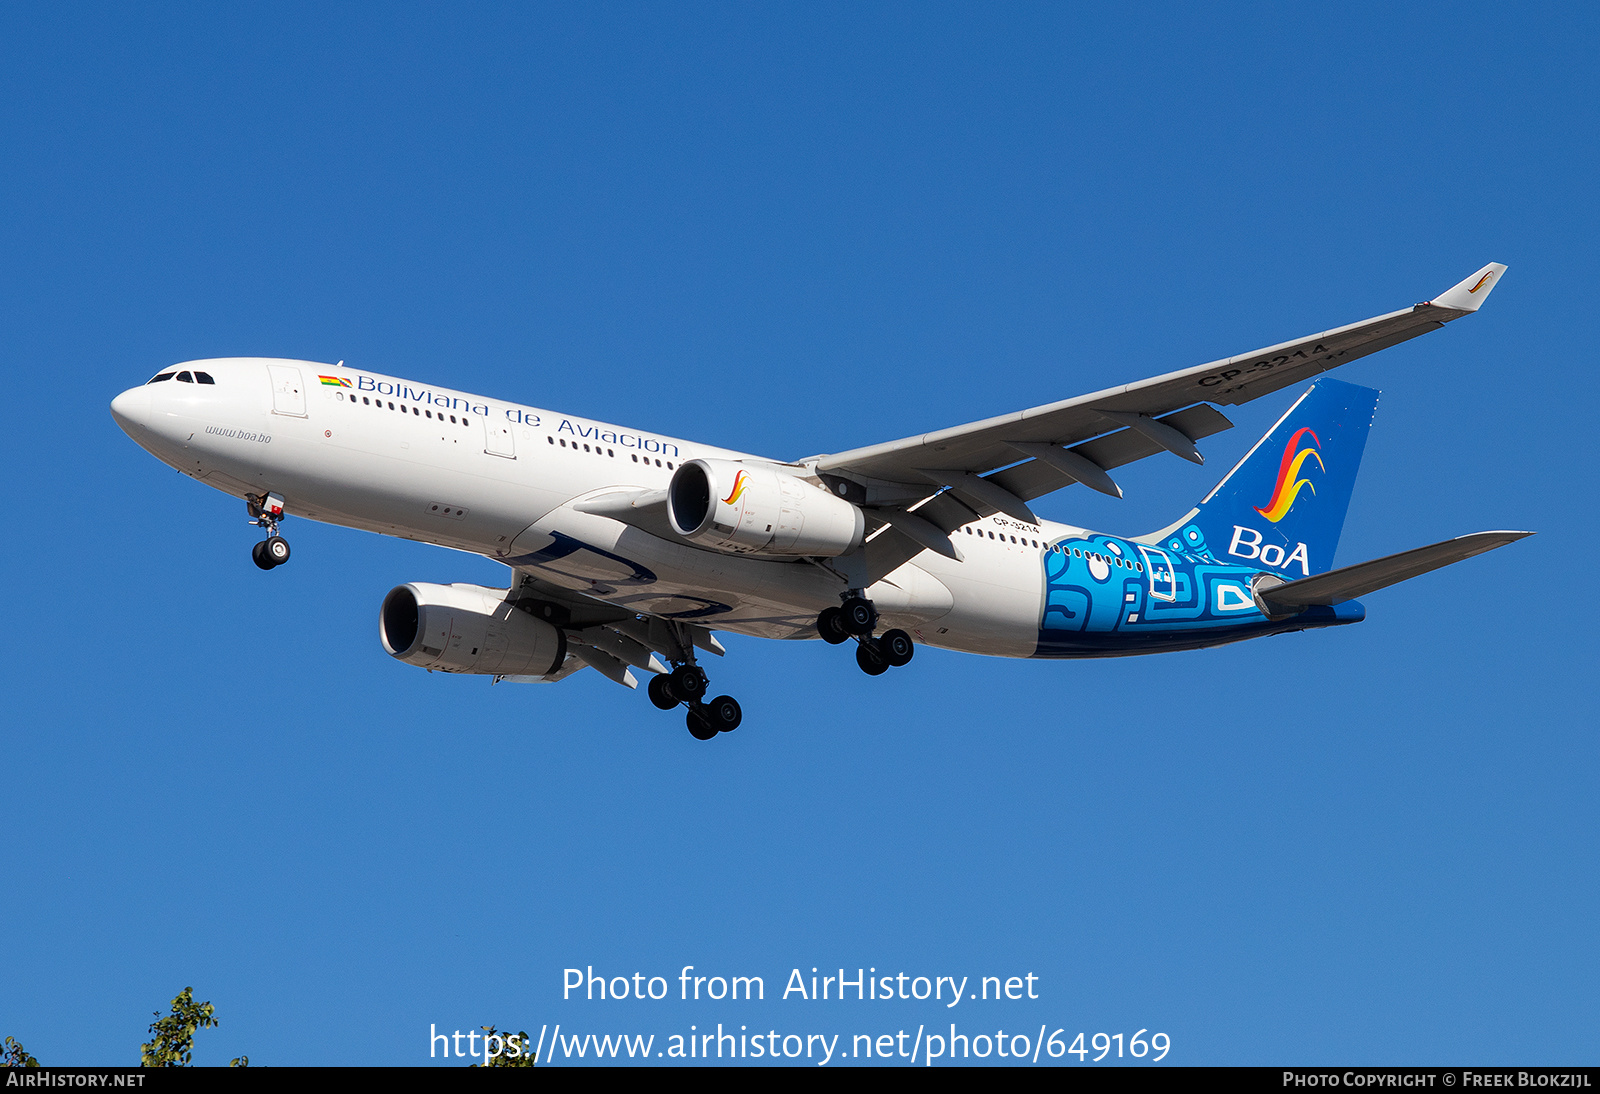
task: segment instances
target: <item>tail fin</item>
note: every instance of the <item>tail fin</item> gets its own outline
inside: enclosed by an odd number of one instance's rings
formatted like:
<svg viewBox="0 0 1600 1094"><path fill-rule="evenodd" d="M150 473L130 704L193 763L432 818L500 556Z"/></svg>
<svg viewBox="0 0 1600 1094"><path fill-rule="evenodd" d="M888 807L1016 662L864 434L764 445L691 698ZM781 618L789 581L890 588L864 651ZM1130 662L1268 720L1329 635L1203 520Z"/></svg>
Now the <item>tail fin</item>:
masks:
<svg viewBox="0 0 1600 1094"><path fill-rule="evenodd" d="M1330 570L1379 393L1372 389L1326 378L1317 381L1183 521L1141 540L1186 553L1208 555L1222 561L1247 563L1291 577L1304 577Z"/></svg>

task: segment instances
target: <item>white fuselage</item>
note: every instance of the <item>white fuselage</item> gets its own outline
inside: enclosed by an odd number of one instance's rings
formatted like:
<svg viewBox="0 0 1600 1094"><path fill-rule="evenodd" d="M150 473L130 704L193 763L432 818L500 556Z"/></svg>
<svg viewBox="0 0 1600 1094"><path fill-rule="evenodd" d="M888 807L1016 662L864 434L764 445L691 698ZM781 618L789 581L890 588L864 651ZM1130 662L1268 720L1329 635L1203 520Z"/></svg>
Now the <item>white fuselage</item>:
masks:
<svg viewBox="0 0 1600 1094"><path fill-rule="evenodd" d="M206 372L215 383L164 381L130 389L112 402L114 417L139 444L171 466L233 496L280 494L289 514L466 551L515 564L554 584L637 612L689 619L715 629L773 638L814 638L817 613L838 603L846 583L826 564L722 554L572 509L573 503L625 489L664 490L682 461L699 458L778 461L343 367L296 361L238 358L185 363L166 372ZM1037 649L1044 592L1041 557L1050 540L1083 532L1064 525L1033 526L1000 515L976 522L958 538L962 563L925 551L871 586L868 593L890 625L905 628L924 644L991 655L1027 657Z"/></svg>

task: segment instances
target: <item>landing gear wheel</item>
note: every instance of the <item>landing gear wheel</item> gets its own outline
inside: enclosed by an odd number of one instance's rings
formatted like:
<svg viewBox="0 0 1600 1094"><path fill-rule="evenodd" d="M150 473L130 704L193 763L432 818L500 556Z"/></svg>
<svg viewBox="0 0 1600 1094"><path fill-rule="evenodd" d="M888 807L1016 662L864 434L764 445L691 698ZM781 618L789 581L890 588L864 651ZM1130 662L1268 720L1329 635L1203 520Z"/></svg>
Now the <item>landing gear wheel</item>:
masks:
<svg viewBox="0 0 1600 1094"><path fill-rule="evenodd" d="M856 656L857 663L864 673L874 676L879 675L887 671L890 665L881 652L876 641L871 639L863 639L858 645Z"/></svg>
<svg viewBox="0 0 1600 1094"><path fill-rule="evenodd" d="M262 570L270 570L276 565L265 555L265 542L258 541L253 547L251 552L254 563Z"/></svg>
<svg viewBox="0 0 1600 1094"><path fill-rule="evenodd" d="M263 546L263 555L270 560L273 566L283 565L290 559L290 547L286 540L281 537L275 535L265 540Z"/></svg>
<svg viewBox="0 0 1600 1094"><path fill-rule="evenodd" d="M687 664L674 669L670 675L670 687L673 694L683 701L696 704L705 694L710 684L704 672L697 665Z"/></svg>
<svg viewBox="0 0 1600 1094"><path fill-rule="evenodd" d="M839 644L845 642L850 636L850 632L845 629L843 614L840 608L830 607L825 609L820 613L816 624L819 635L826 642L830 644Z"/></svg>
<svg viewBox="0 0 1600 1094"><path fill-rule="evenodd" d="M915 647L912 639L905 631L898 629L890 629L878 639L879 649L885 661L892 667L899 667L908 664L912 659Z"/></svg>
<svg viewBox="0 0 1600 1094"><path fill-rule="evenodd" d="M713 723L705 707L697 703L689 707L686 719L687 726L692 736L699 740L709 740L717 736L719 730Z"/></svg>
<svg viewBox="0 0 1600 1094"><path fill-rule="evenodd" d="M723 695L714 699L704 706L708 722L720 732L729 732L737 728L742 720L742 711L737 701L729 696Z"/></svg>
<svg viewBox="0 0 1600 1094"><path fill-rule="evenodd" d="M863 636L870 635L877 622L877 612L871 602L860 597L850 597L841 605L843 627L850 635Z"/></svg>
<svg viewBox="0 0 1600 1094"><path fill-rule="evenodd" d="M653 705L662 710L670 710L675 708L679 703L677 696L673 693L668 675L658 674L652 677L647 687L647 694Z"/></svg>

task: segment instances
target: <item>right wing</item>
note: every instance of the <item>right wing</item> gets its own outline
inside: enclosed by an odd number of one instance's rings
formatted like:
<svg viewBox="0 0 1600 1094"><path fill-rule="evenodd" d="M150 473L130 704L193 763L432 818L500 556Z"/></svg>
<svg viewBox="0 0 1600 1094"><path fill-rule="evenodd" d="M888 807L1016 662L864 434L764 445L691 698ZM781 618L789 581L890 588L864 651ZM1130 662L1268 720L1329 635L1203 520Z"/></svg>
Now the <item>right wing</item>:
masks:
<svg viewBox="0 0 1600 1094"><path fill-rule="evenodd" d="M1269 347L1066 400L903 439L796 461L813 468L828 490L865 508L876 532L868 545L868 572L881 577L926 548L959 559L961 553L948 534L974 520L1000 512L1034 525L1039 522L1028 501L1078 482L1119 498L1122 493L1107 471L1164 450L1203 463L1194 442L1233 425L1214 405L1237 405L1267 395L1348 362L1418 336L1478 310L1507 267L1492 262L1437 297L1411 307Z"/></svg>
<svg viewBox="0 0 1600 1094"><path fill-rule="evenodd" d="M807 459L833 488L862 504L910 504L940 487L949 490L964 507L944 515L959 524L1000 511L1037 524L1025 502L1078 481L1107 493L1121 494L1106 470L1166 450L1203 463L1193 441L1231 427L1230 421L1210 404L1237 405L1267 395L1348 362L1439 328L1445 323L1476 311L1507 267L1492 262L1441 295L1408 308L1247 353L1066 400L903 439ZM922 512L942 527L949 523L936 512Z"/></svg>

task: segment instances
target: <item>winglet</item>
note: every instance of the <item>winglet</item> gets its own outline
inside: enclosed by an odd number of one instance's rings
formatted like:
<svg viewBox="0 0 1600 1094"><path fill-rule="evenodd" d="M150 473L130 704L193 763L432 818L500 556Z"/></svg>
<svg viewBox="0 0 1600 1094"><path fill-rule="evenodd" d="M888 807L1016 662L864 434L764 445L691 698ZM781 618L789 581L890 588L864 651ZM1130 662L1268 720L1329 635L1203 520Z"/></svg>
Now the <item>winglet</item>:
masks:
<svg viewBox="0 0 1600 1094"><path fill-rule="evenodd" d="M1476 312L1508 268L1504 264L1490 263L1430 302L1432 305L1467 312Z"/></svg>

